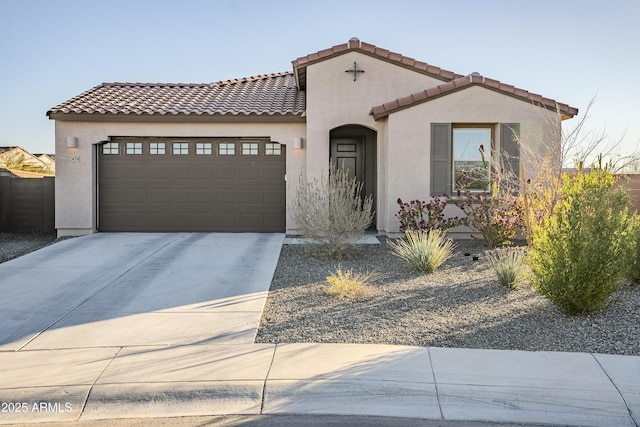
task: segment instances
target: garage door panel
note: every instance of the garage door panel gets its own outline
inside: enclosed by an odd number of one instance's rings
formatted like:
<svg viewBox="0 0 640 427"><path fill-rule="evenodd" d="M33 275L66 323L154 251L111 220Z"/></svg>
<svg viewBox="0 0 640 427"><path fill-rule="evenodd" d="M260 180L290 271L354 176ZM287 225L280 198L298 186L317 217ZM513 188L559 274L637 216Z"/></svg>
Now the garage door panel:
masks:
<svg viewBox="0 0 640 427"><path fill-rule="evenodd" d="M263 204L265 205L284 206L285 200L285 195L281 191L273 190L265 190L263 193Z"/></svg>
<svg viewBox="0 0 640 427"><path fill-rule="evenodd" d="M241 220L241 227L249 229L255 229L260 228L262 216L256 213L245 213L240 216Z"/></svg>
<svg viewBox="0 0 640 427"><path fill-rule="evenodd" d="M193 216L193 222L192 224L195 230L205 230L210 228L215 222L215 215L208 213L198 213Z"/></svg>
<svg viewBox="0 0 640 427"><path fill-rule="evenodd" d="M229 204L234 205L238 204L239 200L239 194L237 191L225 189L220 190L216 191L216 203L221 204Z"/></svg>
<svg viewBox="0 0 640 427"><path fill-rule="evenodd" d="M174 180L187 180L187 181L191 179L191 170L189 166L188 165L184 165L178 166L174 165L170 167L171 173L171 179Z"/></svg>
<svg viewBox="0 0 640 427"><path fill-rule="evenodd" d="M237 219L237 214L229 212L230 213L220 213L216 215L216 226L220 228L220 231L225 231L234 230L238 228Z"/></svg>
<svg viewBox="0 0 640 427"><path fill-rule="evenodd" d="M148 141L143 139L143 155L103 155L100 149L98 158L99 214L99 229L105 231L252 231L284 232L285 223L285 156L264 156L264 146L260 147L258 156L242 156L236 149L236 155L222 156L214 152L210 155L195 155L195 140L189 142L190 155L149 155ZM166 139L166 147L172 147L171 139ZM216 148L217 139L209 139ZM162 138L153 138L152 142L159 142Z"/></svg>
<svg viewBox="0 0 640 427"><path fill-rule="evenodd" d="M282 168L277 164L273 165L267 164L262 168L263 174L263 179L273 181L279 181L284 179L284 172Z"/></svg>
<svg viewBox="0 0 640 427"><path fill-rule="evenodd" d="M216 165L215 174L215 180L220 182L229 181L236 181L240 179L238 167L237 160L234 156L224 156L223 159L225 163Z"/></svg>
<svg viewBox="0 0 640 427"><path fill-rule="evenodd" d="M147 189L147 202L150 204L161 204L166 205L170 203L170 199L169 195L165 189Z"/></svg>
<svg viewBox="0 0 640 427"><path fill-rule="evenodd" d="M146 215L147 226L154 229L161 229L167 225L169 218L169 214L165 212L153 212Z"/></svg>
<svg viewBox="0 0 640 427"><path fill-rule="evenodd" d="M143 189L130 188L122 189L120 200L121 203L134 205L143 204L146 202L146 198L147 192Z"/></svg>
<svg viewBox="0 0 640 427"><path fill-rule="evenodd" d="M170 203L173 205L186 205L190 203L190 193L189 189L170 189Z"/></svg>
<svg viewBox="0 0 640 427"><path fill-rule="evenodd" d="M211 181L214 177L214 170L212 161L207 163L209 164L203 165L197 165L194 169L194 179L199 180Z"/></svg>
<svg viewBox="0 0 640 427"><path fill-rule="evenodd" d="M261 200L261 191L257 189L248 189L240 191L240 204L243 205L251 204L255 205L259 205Z"/></svg>
<svg viewBox="0 0 640 427"><path fill-rule="evenodd" d="M203 190L193 189L192 192L192 203L195 205L199 205L206 206L210 208L212 203L214 203L214 191L211 189Z"/></svg>
<svg viewBox="0 0 640 427"><path fill-rule="evenodd" d="M146 172L147 180L151 181L156 180L162 182L166 180L167 172L167 165L149 165L145 168ZM154 159L151 158L150 161Z"/></svg>
<svg viewBox="0 0 640 427"><path fill-rule="evenodd" d="M245 181L251 180L258 181L261 177L261 173L262 167L251 165L243 165L241 168L240 180Z"/></svg>

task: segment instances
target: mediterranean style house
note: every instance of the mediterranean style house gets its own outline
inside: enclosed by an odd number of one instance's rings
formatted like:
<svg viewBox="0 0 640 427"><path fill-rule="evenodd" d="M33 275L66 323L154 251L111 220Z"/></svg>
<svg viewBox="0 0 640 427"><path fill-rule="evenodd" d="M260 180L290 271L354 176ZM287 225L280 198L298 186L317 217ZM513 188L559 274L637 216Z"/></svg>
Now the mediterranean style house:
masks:
<svg viewBox="0 0 640 427"><path fill-rule="evenodd" d="M56 227L60 236L85 234L100 231L178 231L297 232L288 212L300 183L327 175L331 159L344 166L364 183L365 192L374 196L375 227L382 235L399 231L397 198L408 200L455 194L459 177L467 168L480 162L480 145L489 164L500 159L519 178L521 162L528 176L536 167L529 153L559 153L559 146L546 143L560 140L560 121L576 116L578 109L475 73L460 75L352 38L346 43L294 59L291 71L203 84L129 83L104 83L50 109L46 115L55 121L56 155Z"/></svg>

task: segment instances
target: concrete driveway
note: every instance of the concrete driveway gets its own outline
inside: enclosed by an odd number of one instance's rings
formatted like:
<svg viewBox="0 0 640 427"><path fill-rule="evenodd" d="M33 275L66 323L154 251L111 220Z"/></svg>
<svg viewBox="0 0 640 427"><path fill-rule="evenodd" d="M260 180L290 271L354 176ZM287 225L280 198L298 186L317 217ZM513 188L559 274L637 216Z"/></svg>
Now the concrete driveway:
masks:
<svg viewBox="0 0 640 427"><path fill-rule="evenodd" d="M91 347L202 344L222 343L245 344L253 343L266 297L284 238L284 234L178 233L98 233L63 241L0 265L0 350L57 349Z"/></svg>

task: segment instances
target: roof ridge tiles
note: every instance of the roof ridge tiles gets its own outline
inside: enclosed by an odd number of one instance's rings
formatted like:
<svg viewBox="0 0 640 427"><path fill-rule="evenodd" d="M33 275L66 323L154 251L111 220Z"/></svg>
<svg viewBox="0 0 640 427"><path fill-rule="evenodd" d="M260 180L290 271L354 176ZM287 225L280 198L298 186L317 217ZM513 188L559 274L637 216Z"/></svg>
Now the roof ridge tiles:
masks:
<svg viewBox="0 0 640 427"><path fill-rule="evenodd" d="M354 37L347 42L300 57L291 62L296 72L312 63L343 54L352 51L360 52L380 58L393 63L439 77L439 78L449 80L455 79L464 76L438 67L428 64L378 46L361 41Z"/></svg>
<svg viewBox="0 0 640 427"><path fill-rule="evenodd" d="M267 80L273 78L279 77L283 77L289 75L293 76L293 72L289 71L283 71L285 72L280 72L264 74L225 80L222 80L208 84L213 87L214 86L230 85L231 84L244 83L262 80Z"/></svg>

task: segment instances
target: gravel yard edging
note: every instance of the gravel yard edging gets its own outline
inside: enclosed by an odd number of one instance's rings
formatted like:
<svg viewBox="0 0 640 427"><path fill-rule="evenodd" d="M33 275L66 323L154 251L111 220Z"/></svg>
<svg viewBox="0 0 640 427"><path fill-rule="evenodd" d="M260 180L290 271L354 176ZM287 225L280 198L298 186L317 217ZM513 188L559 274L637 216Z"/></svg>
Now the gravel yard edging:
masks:
<svg viewBox="0 0 640 427"><path fill-rule="evenodd" d="M357 245L353 259L338 261L318 259L310 255L305 245L284 245L273 279L256 339L257 343L282 343L305 342L328 343L369 343L417 346L604 353L611 354L640 355L640 286L624 282L604 311L588 316L566 317L549 301L532 290L528 284L514 290L501 287L486 260L487 250L478 240L456 240L455 256L431 274L418 274L404 261L392 254L386 238L380 237L381 245ZM372 283L376 291L372 296L356 300L340 300L326 294L325 277L337 268L377 274L377 279ZM465 253L479 256L478 262Z"/></svg>
<svg viewBox="0 0 640 427"><path fill-rule="evenodd" d="M56 233L30 233L4 232L0 232L0 263L2 263L42 248L51 244L57 241Z"/></svg>

